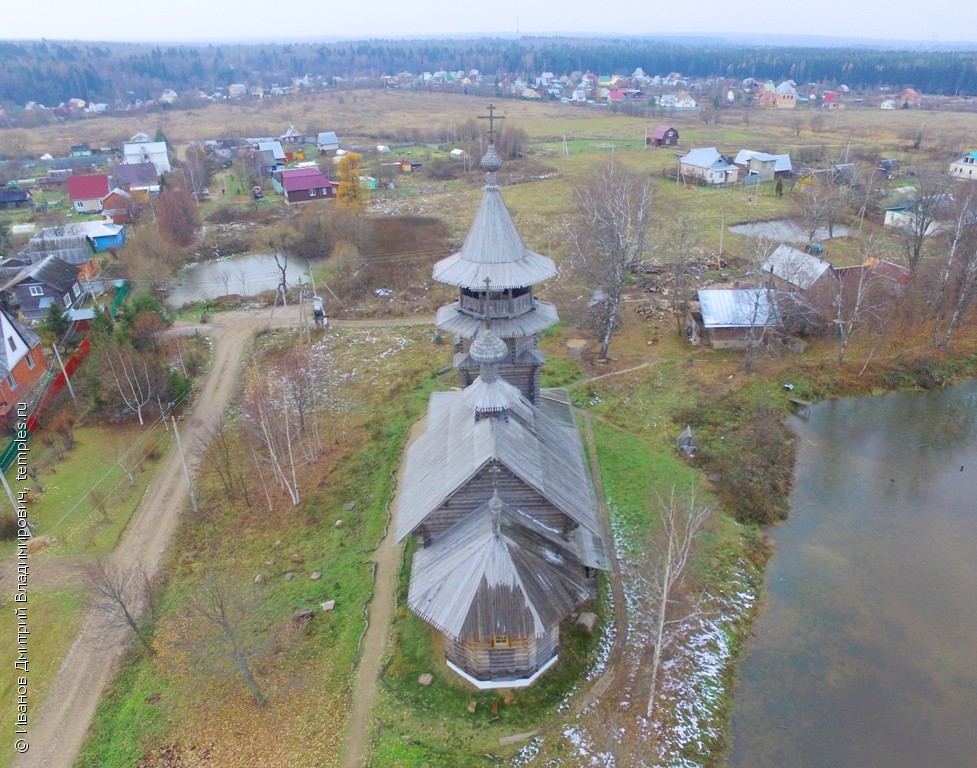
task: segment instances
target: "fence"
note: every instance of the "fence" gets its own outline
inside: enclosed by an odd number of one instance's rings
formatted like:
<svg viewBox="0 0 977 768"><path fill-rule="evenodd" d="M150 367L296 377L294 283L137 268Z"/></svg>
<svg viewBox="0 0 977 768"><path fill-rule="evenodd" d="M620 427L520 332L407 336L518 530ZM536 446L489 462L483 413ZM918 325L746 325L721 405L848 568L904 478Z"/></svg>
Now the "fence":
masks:
<svg viewBox="0 0 977 768"><path fill-rule="evenodd" d="M41 420L55 398L65 387L68 382L64 372L60 372L43 393L27 420L27 430L26 437L22 440L14 438L0 454L0 472L6 472L14 462L20 446L38 429ZM92 349L89 340L85 338L73 356L66 361L64 366L68 377L72 377Z"/></svg>

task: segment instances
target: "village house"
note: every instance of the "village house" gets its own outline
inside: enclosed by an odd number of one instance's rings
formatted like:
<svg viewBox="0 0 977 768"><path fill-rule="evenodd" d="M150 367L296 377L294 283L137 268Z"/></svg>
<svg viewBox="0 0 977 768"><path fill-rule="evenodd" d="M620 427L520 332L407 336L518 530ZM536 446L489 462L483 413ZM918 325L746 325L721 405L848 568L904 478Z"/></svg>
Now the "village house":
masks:
<svg viewBox="0 0 977 768"><path fill-rule="evenodd" d="M759 106L766 108L785 109L793 109L797 107L798 96L794 82L787 80L775 86L772 81L767 81L760 86L757 98Z"/></svg>
<svg viewBox="0 0 977 768"><path fill-rule="evenodd" d="M17 208L25 208L34 209L34 204L31 192L27 189L0 189L0 209Z"/></svg>
<svg viewBox="0 0 977 768"><path fill-rule="evenodd" d="M745 149L738 152L733 162L741 170L744 177L754 176L763 181L779 178L785 178L793 175L793 169L790 154L781 154L777 155Z"/></svg>
<svg viewBox="0 0 977 768"><path fill-rule="evenodd" d="M118 163L113 165L111 171L111 182L113 186L121 189L131 194L133 198L143 204L149 204L151 196L157 195L160 191L159 178L154 164L150 162L129 163Z"/></svg>
<svg viewBox="0 0 977 768"><path fill-rule="evenodd" d="M559 321L554 306L535 298L533 285L556 275L553 260L526 249L502 199L495 174L503 163L491 140L482 164L488 177L483 199L462 250L437 263L433 278L459 288L459 300L438 310L437 328L459 339L455 362L464 389L432 394L425 431L408 450L396 520L396 540L415 535L420 543L413 560L408 597L408 607L443 635L446 666L479 689L529 686L558 660L560 623L595 594L595 572L609 567L595 496L567 392L540 389L540 368L545 358L535 345L536 334Z"/></svg>
<svg viewBox="0 0 977 768"><path fill-rule="evenodd" d="M974 175L975 170L977 170L977 151L973 151L950 163L949 173L951 177L961 179L966 179L970 180L977 179Z"/></svg>
<svg viewBox="0 0 977 768"><path fill-rule="evenodd" d="M138 212L139 206L131 193L117 187L112 189L103 201L102 214L104 220L120 225L133 222Z"/></svg>
<svg viewBox="0 0 977 768"><path fill-rule="evenodd" d="M658 125L646 139L646 146L665 147L678 146L679 134L677 130L671 126L667 125Z"/></svg>
<svg viewBox="0 0 977 768"><path fill-rule="evenodd" d="M709 185L719 185L736 183L740 169L733 164L714 147L694 149L679 159L679 174L683 182L687 184L699 183Z"/></svg>
<svg viewBox="0 0 977 768"><path fill-rule="evenodd" d="M336 132L328 131L319 133L317 139L317 145L319 153L325 155L335 154L339 147L339 142Z"/></svg>
<svg viewBox="0 0 977 768"><path fill-rule="evenodd" d="M164 141L151 141L146 133L135 134L129 141L123 143L122 149L123 155L123 163L128 165L142 163L152 163L158 177L170 172L171 168L168 149Z"/></svg>
<svg viewBox="0 0 977 768"><path fill-rule="evenodd" d="M110 192L109 180L107 174L70 175L67 180L68 197L74 210L79 213L99 213L102 209L102 201Z"/></svg>
<svg viewBox="0 0 977 768"><path fill-rule="evenodd" d="M330 181L316 166L303 168L287 169L273 175L273 183L277 191L284 195L286 204L302 204L335 197L338 182Z"/></svg>
<svg viewBox="0 0 977 768"><path fill-rule="evenodd" d="M781 244L762 262L761 273L764 278L772 279L774 287L780 290L810 292L826 282L833 282L834 277L831 264L825 260L786 244Z"/></svg>
<svg viewBox="0 0 977 768"><path fill-rule="evenodd" d="M786 244L781 244L762 263L760 277L777 295L777 302L784 325L792 333L810 333L822 327L834 309L834 302L838 295L837 277L830 263L820 257L795 248Z"/></svg>
<svg viewBox="0 0 977 768"><path fill-rule="evenodd" d="M908 268L890 261L869 256L861 265L833 268L842 288L842 297L853 297L857 295L859 284L867 295L863 297L865 304L878 307L886 300L900 296L911 279L911 272Z"/></svg>
<svg viewBox="0 0 977 768"><path fill-rule="evenodd" d="M6 282L0 289L13 295L12 305L16 304L24 318L34 321L42 319L52 303L59 303L66 311L82 303L84 296L78 281L78 268L52 255L48 255L40 261L25 267L20 273Z"/></svg>
<svg viewBox="0 0 977 768"><path fill-rule="evenodd" d="M35 264L50 256L54 256L62 261L75 267L79 278L83 281L96 275L99 270L93 254L102 251L112 250L124 247L126 240L124 227L105 221L93 221L91 222L74 222L60 226L44 228L30 239L19 255L24 259L26 264Z"/></svg>
<svg viewBox="0 0 977 768"><path fill-rule="evenodd" d="M698 106L694 98L688 92L682 92L677 94L665 94L660 97L658 103L662 108L679 111L686 110L697 110Z"/></svg>
<svg viewBox="0 0 977 768"><path fill-rule="evenodd" d="M36 333L22 324L11 314L4 310L0 310L0 346L2 350L0 354L0 419L6 419L10 413L16 409L18 403L27 402L30 392L46 371L46 362L41 349L41 341Z"/></svg>

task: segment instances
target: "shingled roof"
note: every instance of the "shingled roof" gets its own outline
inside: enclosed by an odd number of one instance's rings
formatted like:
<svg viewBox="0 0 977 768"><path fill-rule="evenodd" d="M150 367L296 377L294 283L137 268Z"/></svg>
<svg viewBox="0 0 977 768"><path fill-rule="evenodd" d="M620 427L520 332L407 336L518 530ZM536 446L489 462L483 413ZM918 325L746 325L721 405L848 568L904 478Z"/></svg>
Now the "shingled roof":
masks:
<svg viewBox="0 0 977 768"><path fill-rule="evenodd" d="M506 419L489 418L476 421L473 408L466 402L462 392L435 392L431 396L427 428L408 452L397 517L396 538L399 542L415 530L452 495L489 463L498 462L572 520L598 538L602 535L594 492L590 483L579 435L574 425L564 426L521 397L509 407ZM585 563L603 558L602 547L599 555L582 553Z"/></svg>
<svg viewBox="0 0 977 768"><path fill-rule="evenodd" d="M435 266L433 274L434 279L447 284L479 290L486 290L486 278L489 278L488 289L493 291L525 287L554 277L557 273L553 260L528 249L523 242L502 197L495 173L502 162L492 144L481 163L488 171L488 178L481 203L462 249L458 252L438 262Z"/></svg>
<svg viewBox="0 0 977 768"><path fill-rule="evenodd" d="M16 276L7 282L0 290L6 290L23 282L36 282L56 289L62 293L67 293L78 280L78 268L52 255L49 255L40 261L25 268Z"/></svg>
<svg viewBox="0 0 977 768"><path fill-rule="evenodd" d="M498 523L493 520L490 500L475 510L432 546L418 549L414 556L408 600L411 609L442 632L455 639L487 640L497 634L542 635L589 596L587 579L582 570L574 566L575 556L568 544L525 515L503 502Z"/></svg>

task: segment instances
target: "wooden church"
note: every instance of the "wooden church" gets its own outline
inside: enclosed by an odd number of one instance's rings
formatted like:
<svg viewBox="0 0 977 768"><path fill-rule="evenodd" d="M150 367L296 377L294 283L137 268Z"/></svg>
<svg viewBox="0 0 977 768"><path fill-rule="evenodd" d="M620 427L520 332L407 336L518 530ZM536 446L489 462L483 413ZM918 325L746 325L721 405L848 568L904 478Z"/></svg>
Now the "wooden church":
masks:
<svg viewBox="0 0 977 768"><path fill-rule="evenodd" d="M447 666L480 688L529 686L558 659L560 622L595 594L597 571L609 568L597 505L581 441L565 390L540 390L540 368L545 359L536 346L539 332L558 321L555 307L534 297L534 284L557 274L552 259L526 249L502 198L495 174L503 163L493 144L491 127L489 148L481 162L488 175L483 198L463 249L435 265L434 278L459 288L459 299L438 311L437 327L462 339L455 360L463 390L432 394L425 431L408 450L396 519L396 537L399 542L412 534L419 538L409 585L408 606L443 635Z"/></svg>

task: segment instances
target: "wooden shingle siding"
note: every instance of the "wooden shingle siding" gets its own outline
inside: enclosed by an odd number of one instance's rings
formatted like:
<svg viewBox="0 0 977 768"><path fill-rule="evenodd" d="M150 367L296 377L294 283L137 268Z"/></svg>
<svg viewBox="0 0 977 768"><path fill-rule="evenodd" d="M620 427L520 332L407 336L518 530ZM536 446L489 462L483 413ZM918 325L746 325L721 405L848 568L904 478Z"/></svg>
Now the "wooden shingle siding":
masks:
<svg viewBox="0 0 977 768"><path fill-rule="evenodd" d="M484 471L450 497L445 504L427 518L425 523L433 540L469 515L471 510L481 504L493 494L493 478L489 472ZM505 498L507 503L529 515L546 527L561 532L570 520L531 487L510 474L506 473L496 481L500 494Z"/></svg>
<svg viewBox="0 0 977 768"><path fill-rule="evenodd" d="M557 653L559 638L559 627L552 627L541 637L529 637L511 638L509 646L504 648L492 647L491 641L457 641L446 638L444 646L446 658L476 679L481 680L528 678L536 672Z"/></svg>

